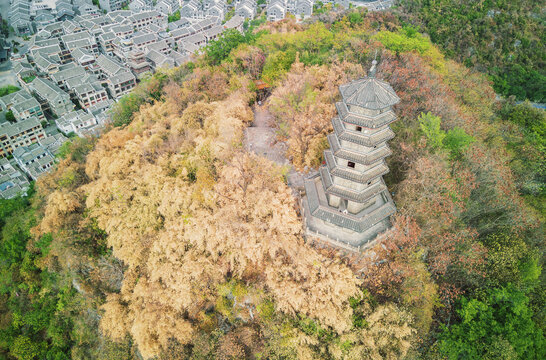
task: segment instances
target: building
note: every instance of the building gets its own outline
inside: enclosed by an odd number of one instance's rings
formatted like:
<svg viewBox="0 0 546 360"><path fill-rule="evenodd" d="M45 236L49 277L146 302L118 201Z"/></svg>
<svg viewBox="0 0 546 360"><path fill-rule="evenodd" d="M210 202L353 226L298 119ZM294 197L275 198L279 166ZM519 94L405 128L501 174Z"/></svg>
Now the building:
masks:
<svg viewBox="0 0 546 360"><path fill-rule="evenodd" d="M100 8L105 10L108 12L112 12L117 10L121 10L128 2L129 4L129 0L99 0L99 2Z"/></svg>
<svg viewBox="0 0 546 360"><path fill-rule="evenodd" d="M117 99L130 92L136 85L136 79L130 70L126 70L117 74L106 79L106 84L111 97Z"/></svg>
<svg viewBox="0 0 546 360"><path fill-rule="evenodd" d="M50 75L50 79L61 89L67 92L70 90L67 85L67 81L73 78L81 79L86 75L86 71L84 67L80 66L71 66Z"/></svg>
<svg viewBox="0 0 546 360"><path fill-rule="evenodd" d="M273 0L267 5L266 9L267 19L269 21L278 21L284 19L286 15L286 6L283 1L279 0Z"/></svg>
<svg viewBox="0 0 546 360"><path fill-rule="evenodd" d="M140 30L152 24L156 25L163 29L167 28L168 21L167 16L154 10L148 11L134 14L129 16L128 20L133 26L136 30Z"/></svg>
<svg viewBox="0 0 546 360"><path fill-rule="evenodd" d="M235 9L235 13L244 19L253 19L256 15L257 9L257 5L256 1L250 0L244 0L246 1L242 1L236 5Z"/></svg>
<svg viewBox="0 0 546 360"><path fill-rule="evenodd" d="M163 54L155 50L152 50L147 53L146 58L150 63L154 70L157 70L158 68L165 67L170 68L174 67L174 59Z"/></svg>
<svg viewBox="0 0 546 360"><path fill-rule="evenodd" d="M13 28L16 35L19 36L32 35L34 32L34 26L31 20L30 10L31 6L31 2L28 0L12 0L8 16L9 20L9 25Z"/></svg>
<svg viewBox="0 0 546 360"><path fill-rule="evenodd" d="M151 72L152 69L149 62L146 61L145 52L135 49L129 53L127 60L127 64L129 68L133 73L136 77L140 79L144 74Z"/></svg>
<svg viewBox="0 0 546 360"><path fill-rule="evenodd" d="M22 61L17 63L13 66L13 71L15 74L17 78L19 83L25 83L25 84L31 81L37 75L35 70L34 67L27 62L26 61Z"/></svg>
<svg viewBox="0 0 546 360"><path fill-rule="evenodd" d="M45 133L38 118L32 117L13 124L6 122L0 124L0 156L6 156L13 153L13 151L22 146L26 146L45 138Z"/></svg>
<svg viewBox="0 0 546 360"><path fill-rule="evenodd" d="M74 95L75 100L78 102L81 108L86 109L102 101L106 101L108 98L106 90L100 83L94 75L90 75L86 77L85 81L76 86L71 89Z"/></svg>
<svg viewBox="0 0 546 360"><path fill-rule="evenodd" d="M54 157L45 147L38 143L34 143L34 144L17 148L13 153L13 156L18 166L34 180L36 180L43 174L48 172L53 168L55 161Z"/></svg>
<svg viewBox="0 0 546 360"><path fill-rule="evenodd" d="M45 120L43 112L38 101L25 90L19 90L19 91L6 95L0 98L0 105L3 111L11 111L18 122L32 117L37 117L40 121Z"/></svg>
<svg viewBox="0 0 546 360"><path fill-rule="evenodd" d="M4 158L0 158L0 198L6 199L10 199L20 194L26 194L26 192L29 188L30 183L24 174L16 168L15 164L12 164L8 159Z"/></svg>
<svg viewBox="0 0 546 360"><path fill-rule="evenodd" d="M396 209L382 176L389 171L384 159L392 153L386 142L395 136L388 125L397 119L391 107L400 101L391 86L375 77L375 61L368 77L340 86L342 101L335 104L339 115L332 119L334 132L327 137L331 149L324 151L325 162L317 174L305 180L304 214L307 234L317 237L343 247L360 250L370 245L377 235L390 227L390 217Z"/></svg>
<svg viewBox="0 0 546 360"><path fill-rule="evenodd" d="M62 117L55 120L55 122L59 130L66 134L75 133L80 137L84 137L88 132L93 130L97 125L97 121L95 117L91 114L82 110L78 110L67 114Z"/></svg>
<svg viewBox="0 0 546 360"><path fill-rule="evenodd" d="M225 29L235 29L242 33L243 31L244 18L243 17L238 15L235 15L223 25Z"/></svg>
<svg viewBox="0 0 546 360"><path fill-rule="evenodd" d="M295 8L293 14L302 18L306 18L312 15L313 11L313 7L314 3L313 0L296 0L295 3Z"/></svg>
<svg viewBox="0 0 546 360"><path fill-rule="evenodd" d="M30 88L37 98L44 111L48 109L57 116L61 116L66 113L74 110L74 105L70 99L69 94L65 92L50 80L42 78L37 78L30 84Z"/></svg>

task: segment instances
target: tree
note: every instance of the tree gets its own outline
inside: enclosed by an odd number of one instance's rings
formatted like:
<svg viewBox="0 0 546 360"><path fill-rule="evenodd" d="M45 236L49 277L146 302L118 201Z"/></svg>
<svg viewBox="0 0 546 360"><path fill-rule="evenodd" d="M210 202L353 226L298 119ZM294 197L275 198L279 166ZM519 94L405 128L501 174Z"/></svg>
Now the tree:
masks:
<svg viewBox="0 0 546 360"><path fill-rule="evenodd" d="M0 88L0 97L13 93L20 90L20 88L16 86L11 85L7 85Z"/></svg>
<svg viewBox="0 0 546 360"><path fill-rule="evenodd" d="M504 359L513 358L509 355L515 353L519 359L543 359L546 355L546 342L541 330L536 326L532 319L532 312L528 306L528 298L522 293L509 284L508 286L491 290L483 300L462 298L460 308L457 312L461 319L460 323L455 324L448 328L444 326L440 339L440 351L450 359L481 359L485 358L492 359L501 352L499 347L503 347Z"/></svg>
<svg viewBox="0 0 546 360"><path fill-rule="evenodd" d="M419 123L420 127L428 141L430 145L433 149L438 149L442 147L444 139L446 135L440 128L441 118L432 114L429 112L427 113L421 113L418 118Z"/></svg>
<svg viewBox="0 0 546 360"><path fill-rule="evenodd" d="M458 127L454 127L456 128L449 130L445 136L443 143L444 148L449 151L451 159L461 159L464 152L475 140L472 136L468 135L464 130Z"/></svg>
<svg viewBox="0 0 546 360"><path fill-rule="evenodd" d="M12 111L10 110L11 111L7 111L5 115L6 120L12 123L13 123L17 120L16 119Z"/></svg>
<svg viewBox="0 0 546 360"><path fill-rule="evenodd" d="M180 10L177 10L176 12L168 16L168 21L169 23L174 22L180 20Z"/></svg>

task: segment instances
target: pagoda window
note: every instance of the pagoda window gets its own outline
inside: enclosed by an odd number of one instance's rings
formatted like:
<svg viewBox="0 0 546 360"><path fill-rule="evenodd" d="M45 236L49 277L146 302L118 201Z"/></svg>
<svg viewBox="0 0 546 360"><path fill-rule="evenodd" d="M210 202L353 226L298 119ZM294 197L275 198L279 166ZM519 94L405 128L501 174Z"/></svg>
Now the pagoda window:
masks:
<svg viewBox="0 0 546 360"><path fill-rule="evenodd" d="M348 162L347 166L351 168L355 168L355 163L351 161L348 161Z"/></svg>

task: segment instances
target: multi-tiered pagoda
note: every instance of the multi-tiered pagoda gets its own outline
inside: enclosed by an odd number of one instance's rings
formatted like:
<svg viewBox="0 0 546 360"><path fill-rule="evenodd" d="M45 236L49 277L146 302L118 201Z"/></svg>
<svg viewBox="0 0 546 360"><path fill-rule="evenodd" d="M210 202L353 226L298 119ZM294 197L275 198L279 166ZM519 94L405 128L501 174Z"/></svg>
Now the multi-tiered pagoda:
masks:
<svg viewBox="0 0 546 360"><path fill-rule="evenodd" d="M378 235L390 226L390 216L397 210L382 177L389 171L384 159L392 153L386 142L393 138L394 134L388 125L397 119L391 107L398 103L399 99L389 84L375 78L375 68L376 64L375 59L368 77L340 86L342 101L335 104L339 115L332 119L334 133L327 136L331 149L324 152L325 164L319 168L319 173L305 180L306 197L303 202L307 233L321 237L338 244L342 243L360 249L367 247Z"/></svg>

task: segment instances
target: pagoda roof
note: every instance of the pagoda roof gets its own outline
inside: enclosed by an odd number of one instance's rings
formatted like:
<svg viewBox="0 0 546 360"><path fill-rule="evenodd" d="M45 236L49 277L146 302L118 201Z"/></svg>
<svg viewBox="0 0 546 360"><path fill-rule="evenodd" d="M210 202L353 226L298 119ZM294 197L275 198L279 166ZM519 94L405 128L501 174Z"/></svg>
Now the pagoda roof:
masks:
<svg viewBox="0 0 546 360"><path fill-rule="evenodd" d="M339 88L344 102L349 105L353 105L372 110L377 110L392 106L398 103L400 100L393 89L389 84L374 77L367 77L352 82L348 84L341 85Z"/></svg>

